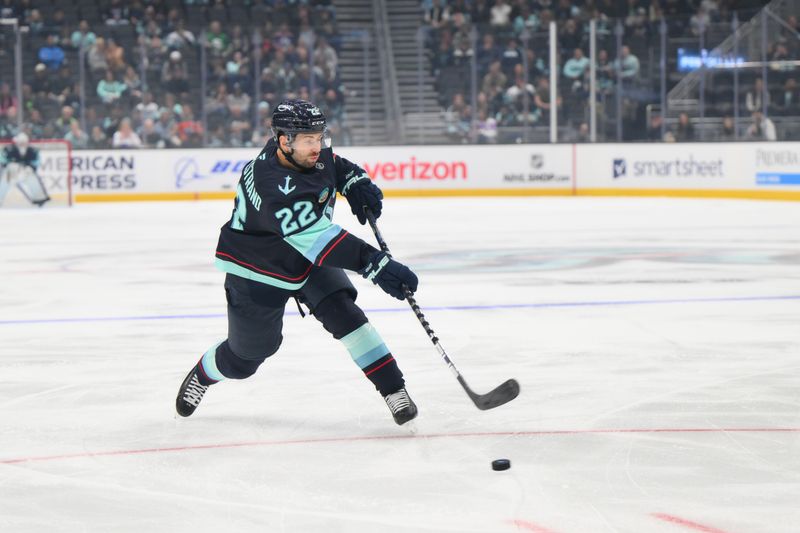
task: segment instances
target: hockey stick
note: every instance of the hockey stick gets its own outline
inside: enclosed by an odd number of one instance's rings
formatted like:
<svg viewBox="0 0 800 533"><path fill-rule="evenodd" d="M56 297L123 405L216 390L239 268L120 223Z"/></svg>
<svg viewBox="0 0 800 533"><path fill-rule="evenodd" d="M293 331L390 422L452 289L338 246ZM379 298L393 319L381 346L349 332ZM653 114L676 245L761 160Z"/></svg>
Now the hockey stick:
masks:
<svg viewBox="0 0 800 533"><path fill-rule="evenodd" d="M442 359L451 371L474 404L478 409L487 410L500 406L514 399L519 395L520 387L516 379L510 379L485 394L478 394L471 389L464 378L455 366L439 342L438 338L430 326L410 290L404 286L404 292L406 300L439 353ZM365 208L365 213L368 221L382 251L392 256L377 225L374 215L370 210Z"/></svg>

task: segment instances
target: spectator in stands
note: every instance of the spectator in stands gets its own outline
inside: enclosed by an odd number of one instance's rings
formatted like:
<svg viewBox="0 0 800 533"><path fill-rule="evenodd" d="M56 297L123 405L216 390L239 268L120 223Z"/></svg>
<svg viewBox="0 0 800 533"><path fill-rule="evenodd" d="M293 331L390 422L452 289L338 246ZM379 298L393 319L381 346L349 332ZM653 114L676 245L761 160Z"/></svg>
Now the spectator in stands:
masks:
<svg viewBox="0 0 800 533"><path fill-rule="evenodd" d="M225 83L219 83L216 89L206 100L205 107L209 122L221 122L228 116L227 98L229 94Z"/></svg>
<svg viewBox="0 0 800 533"><path fill-rule="evenodd" d="M663 119L662 115L658 114L652 114L647 129L646 140L655 142L663 140L662 135L662 129Z"/></svg>
<svg viewBox="0 0 800 533"><path fill-rule="evenodd" d="M182 106L182 114L181 119L177 125L177 133L182 147L191 148L202 147L203 135L204 130L202 123L194 119L193 111L190 105L186 104Z"/></svg>
<svg viewBox="0 0 800 533"><path fill-rule="evenodd" d="M142 141L138 134L132 129L131 121L128 117L121 120L119 125L119 129L114 133L112 141L112 147L116 149L137 148L142 148Z"/></svg>
<svg viewBox="0 0 800 533"><path fill-rule="evenodd" d="M796 58L790 57L788 49L785 42L779 41L774 44L772 52L769 57L770 61L774 62L771 67L774 72L776 72L776 77L779 83L784 83L792 71L796 69L795 65L788 62Z"/></svg>
<svg viewBox="0 0 800 533"><path fill-rule="evenodd" d="M460 93L453 94L452 102L445 112L446 134L452 140L460 143L466 141L470 132L471 126L469 119L465 120L469 115L469 107L464 99L464 95Z"/></svg>
<svg viewBox="0 0 800 533"><path fill-rule="evenodd" d="M590 130L588 122L581 122L578 128L574 132L570 140L575 143L586 143L591 142Z"/></svg>
<svg viewBox="0 0 800 533"><path fill-rule="evenodd" d="M621 76L624 82L630 82L635 81L638 77L640 69L640 64L638 58L631 53L630 49L627 45L622 47L620 57L615 62L614 68L618 71L621 71Z"/></svg>
<svg viewBox="0 0 800 533"><path fill-rule="evenodd" d="M89 148L90 140L89 135L81 129L80 123L76 120L75 120L70 123L70 130L64 135L64 139L70 142L73 149L84 149Z"/></svg>
<svg viewBox="0 0 800 533"><path fill-rule="evenodd" d="M245 57L242 51L236 49L230 57L226 64L226 81L228 86L232 87L237 84L243 86L248 83L250 79L249 70L249 58Z"/></svg>
<svg viewBox="0 0 800 533"><path fill-rule="evenodd" d="M800 113L800 90L796 81L795 78L790 78L785 81L782 91L781 89L777 94L774 104L775 110L782 115L795 115Z"/></svg>
<svg viewBox="0 0 800 533"><path fill-rule="evenodd" d="M695 133L694 128L687 113L683 112L679 114L679 120L674 134L673 135L676 142L691 142L695 140Z"/></svg>
<svg viewBox="0 0 800 533"><path fill-rule="evenodd" d="M235 84L233 87L233 92L227 95L226 103L228 111L231 115L235 113L235 109L239 111L241 115L246 115L249 111L251 102L251 98L248 94L243 92L241 85Z"/></svg>
<svg viewBox="0 0 800 533"><path fill-rule="evenodd" d="M38 63L34 69L34 76L31 82L32 92L41 97L41 96L51 92L52 82L50 75L47 72L47 67L42 63Z"/></svg>
<svg viewBox="0 0 800 533"><path fill-rule="evenodd" d="M499 58L500 51L496 45L494 35L491 33L484 33L481 38L481 43L478 47L476 59L477 63L478 75L484 75L489 69L491 64Z"/></svg>
<svg viewBox="0 0 800 533"><path fill-rule="evenodd" d="M183 20L179 19L175 28L172 32L168 34L164 40L164 44L170 49L181 50L194 46L196 42L195 36L192 32L185 28L185 24Z"/></svg>
<svg viewBox="0 0 800 533"><path fill-rule="evenodd" d="M175 95L181 95L182 100L187 98L190 86L187 66L180 51L174 49L169 55L169 60L165 62L162 68L162 83L167 91Z"/></svg>
<svg viewBox="0 0 800 533"><path fill-rule="evenodd" d="M752 124L747 128L746 135L747 140L756 141L773 141L777 140L776 128L773 122L760 111L754 111L752 114Z"/></svg>
<svg viewBox="0 0 800 533"><path fill-rule="evenodd" d="M103 12L102 17L104 20L106 25L112 27L125 26L130 24L130 11L128 7L123 4L122 0L110 0L110 4Z"/></svg>
<svg viewBox="0 0 800 533"><path fill-rule="evenodd" d="M766 95L766 102L768 106L770 102L769 93L765 95L763 79L759 77L754 80L754 86L746 93L745 104L746 109L751 113L763 110L763 99Z"/></svg>
<svg viewBox="0 0 800 533"><path fill-rule="evenodd" d="M718 135L718 140L723 141L733 141L738 140L735 129L735 125L733 119L729 116L724 116L721 129Z"/></svg>
<svg viewBox="0 0 800 533"><path fill-rule="evenodd" d="M177 135L177 123L174 118L174 114L171 108L165 107L161 108L159 118L155 125L155 127L164 143L167 148L178 147L180 146L181 142Z"/></svg>
<svg viewBox="0 0 800 533"><path fill-rule="evenodd" d="M495 0L493 5L490 10L490 24L495 32L502 32L510 28L511 22L512 7L508 4L506 0Z"/></svg>
<svg viewBox="0 0 800 533"><path fill-rule="evenodd" d="M65 61L65 54L63 49L58 44L58 34L50 34L47 38L46 44L39 49L38 56L39 61L52 71L57 71Z"/></svg>
<svg viewBox="0 0 800 533"><path fill-rule="evenodd" d="M94 32L91 31L88 21L84 19L80 21L78 29L71 34L70 41L71 44L74 49L88 49L95 43L97 38Z"/></svg>
<svg viewBox="0 0 800 533"><path fill-rule="evenodd" d="M481 87L481 91L486 94L487 98L491 100L497 95L505 91L509 80L502 70L500 61L494 61L489 68L489 72L484 76Z"/></svg>
<svg viewBox="0 0 800 533"><path fill-rule="evenodd" d="M142 124L137 131L137 133L141 139L143 148L163 148L165 144L160 132L155 128L155 121L151 118L147 118L142 121Z"/></svg>
<svg viewBox="0 0 800 533"><path fill-rule="evenodd" d="M503 51L501 57L501 62L504 73L509 77L513 76L513 71L516 64L522 63L522 52L517 43L516 38L509 38L506 47Z"/></svg>
<svg viewBox="0 0 800 533"><path fill-rule="evenodd" d="M140 99L142 95L142 84L139 76L135 68L129 65L125 70L122 81L125 84L128 95L136 99Z"/></svg>
<svg viewBox="0 0 800 533"><path fill-rule="evenodd" d="M582 48L575 48L572 57L564 63L563 73L572 87L575 92L576 86L581 87L583 80L589 69L590 61L584 54Z"/></svg>
<svg viewBox="0 0 800 533"><path fill-rule="evenodd" d="M550 98L550 87L549 80L544 77L539 78L535 92L534 101L537 108L541 110L545 121L549 121L549 117L550 111L553 105ZM557 108L562 106L562 99L560 95L557 95L556 106Z"/></svg>
<svg viewBox="0 0 800 533"><path fill-rule="evenodd" d="M528 3L524 3L519 11L519 13L513 21L513 30L514 34L517 38L521 37L523 32L526 31L530 34L540 29L540 21L538 15L532 11Z"/></svg>
<svg viewBox="0 0 800 533"><path fill-rule="evenodd" d="M108 147L108 141L107 137L105 133L100 125L94 125L91 130L89 138L89 148L96 149L102 149Z"/></svg>
<svg viewBox="0 0 800 533"><path fill-rule="evenodd" d="M330 45L325 37L320 36L317 40L317 44L314 50L314 62L320 61L324 63L325 68L329 71L336 71L338 67L338 56L334 48Z"/></svg>
<svg viewBox="0 0 800 533"><path fill-rule="evenodd" d="M34 36L39 36L44 33L45 29L45 22L43 18L39 9L32 9L27 17L26 22L29 29L30 34Z"/></svg>
<svg viewBox="0 0 800 533"><path fill-rule="evenodd" d="M17 105L17 99L11 92L10 86L8 82L4 82L0 84L0 114L5 114L8 109L12 107L16 109Z"/></svg>
<svg viewBox="0 0 800 533"><path fill-rule="evenodd" d="M97 86L97 94L103 103L110 104L117 102L122 96L126 90L126 86L115 78L114 74L110 69L106 71L104 79L100 80Z"/></svg>
<svg viewBox="0 0 800 533"><path fill-rule="evenodd" d="M78 120L74 116L74 109L68 105L62 107L60 116L55 121L54 125L57 137L62 138L71 131L73 123L78 123Z"/></svg>
<svg viewBox="0 0 800 533"><path fill-rule="evenodd" d="M690 20L690 27L692 35L698 36L702 33L707 32L711 21L711 19L706 9L702 6L700 6Z"/></svg>
<svg viewBox="0 0 800 533"><path fill-rule="evenodd" d="M222 27L219 21L212 21L205 35L206 41L206 45L209 51L210 55L224 57L230 52L230 41L229 37L222 29Z"/></svg>
<svg viewBox="0 0 800 533"><path fill-rule="evenodd" d="M106 39L105 51L107 64L109 69L113 70L115 74L122 74L126 65L124 57L125 53L125 49L118 45L114 39L110 37Z"/></svg>
<svg viewBox="0 0 800 533"><path fill-rule="evenodd" d="M148 119L157 120L159 113L159 107L153 98L153 93L150 91L146 91L142 93L142 100L137 104L135 108L141 116L143 121Z"/></svg>
<svg viewBox="0 0 800 533"><path fill-rule="evenodd" d="M87 60L89 68L93 77L96 79L102 76L104 72L108 70L109 66L106 57L106 40L102 37L98 37L94 43L89 47L87 55Z"/></svg>
<svg viewBox="0 0 800 533"><path fill-rule="evenodd" d="M571 18L566 21L563 28L559 33L559 37L560 53L565 57L577 48L581 48L583 45L583 33L578 26L576 20Z"/></svg>
<svg viewBox="0 0 800 533"><path fill-rule="evenodd" d="M242 109L237 107L232 110L229 122L228 134L230 145L234 147L243 147L248 146L252 137L251 124L249 117L242 112Z"/></svg>
<svg viewBox="0 0 800 533"><path fill-rule="evenodd" d="M209 130L207 147L214 148L221 148L230 146L229 140L227 138L225 127L222 123L220 123L213 127L210 126ZM259 145L263 147L263 144Z"/></svg>
<svg viewBox="0 0 800 533"><path fill-rule="evenodd" d="M429 26L435 31L446 25L448 23L450 16L450 8L446 5L442 5L442 0L432 0L431 6L424 11L424 23Z"/></svg>
<svg viewBox="0 0 800 533"><path fill-rule="evenodd" d="M478 144L493 144L497 142L498 131L497 130L497 122L495 118L491 116L489 116L486 110L480 110L478 117L477 125Z"/></svg>
<svg viewBox="0 0 800 533"><path fill-rule="evenodd" d="M13 137L18 133L17 122L17 109L14 105L6 109L0 116L0 138L8 139Z"/></svg>

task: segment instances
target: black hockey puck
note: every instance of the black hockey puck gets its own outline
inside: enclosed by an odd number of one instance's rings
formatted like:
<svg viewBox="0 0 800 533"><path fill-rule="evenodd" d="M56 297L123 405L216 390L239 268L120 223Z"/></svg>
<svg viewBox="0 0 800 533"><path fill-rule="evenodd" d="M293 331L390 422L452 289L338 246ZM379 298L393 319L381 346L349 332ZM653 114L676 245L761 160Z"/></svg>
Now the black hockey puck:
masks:
<svg viewBox="0 0 800 533"><path fill-rule="evenodd" d="M501 471L509 469L511 465L510 460L506 459L497 459L492 461L491 465L493 470L497 471Z"/></svg>

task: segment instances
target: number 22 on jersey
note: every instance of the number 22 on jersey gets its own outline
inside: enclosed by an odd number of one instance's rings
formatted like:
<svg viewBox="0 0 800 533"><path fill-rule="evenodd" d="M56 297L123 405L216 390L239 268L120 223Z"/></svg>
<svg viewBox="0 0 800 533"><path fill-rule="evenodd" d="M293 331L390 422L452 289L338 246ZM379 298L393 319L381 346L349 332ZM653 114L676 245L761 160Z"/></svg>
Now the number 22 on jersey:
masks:
<svg viewBox="0 0 800 533"><path fill-rule="evenodd" d="M304 228L313 224L317 217L313 210L313 204L309 201L299 201L294 203L291 210L287 207L277 211L275 215L281 222L281 229L284 235L294 232L301 228Z"/></svg>

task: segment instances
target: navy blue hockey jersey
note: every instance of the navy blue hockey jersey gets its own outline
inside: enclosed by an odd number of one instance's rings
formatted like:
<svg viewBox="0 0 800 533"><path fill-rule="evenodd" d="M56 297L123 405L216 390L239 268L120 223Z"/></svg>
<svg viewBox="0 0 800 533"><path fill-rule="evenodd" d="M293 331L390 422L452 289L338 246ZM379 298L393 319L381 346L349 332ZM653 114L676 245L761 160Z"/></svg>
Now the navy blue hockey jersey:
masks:
<svg viewBox="0 0 800 533"><path fill-rule="evenodd" d="M35 170L38 170L39 162L39 150L31 146L28 146L24 155L23 155L15 144L11 144L3 149L0 153L0 166L4 166L10 163L18 163L29 167Z"/></svg>
<svg viewBox="0 0 800 533"><path fill-rule="evenodd" d="M357 270L363 267L377 250L331 221L337 192L346 193L348 187L357 181L370 178L360 166L334 154L330 148L322 150L315 168L304 171L293 170L280 164L277 157L277 144L271 139L258 156L244 167L238 185L232 217L221 229L215 260L216 266L225 272L287 290L297 290L305 284L313 266L329 266Z"/></svg>

